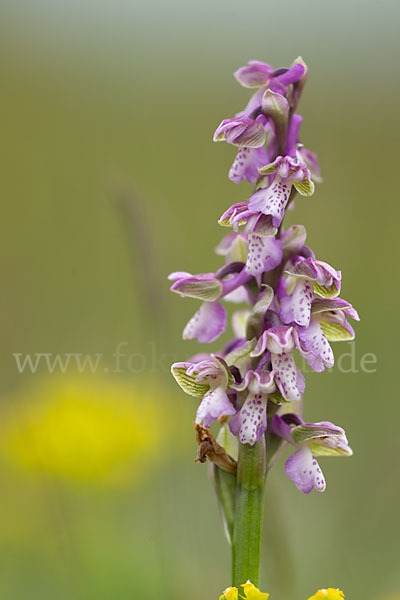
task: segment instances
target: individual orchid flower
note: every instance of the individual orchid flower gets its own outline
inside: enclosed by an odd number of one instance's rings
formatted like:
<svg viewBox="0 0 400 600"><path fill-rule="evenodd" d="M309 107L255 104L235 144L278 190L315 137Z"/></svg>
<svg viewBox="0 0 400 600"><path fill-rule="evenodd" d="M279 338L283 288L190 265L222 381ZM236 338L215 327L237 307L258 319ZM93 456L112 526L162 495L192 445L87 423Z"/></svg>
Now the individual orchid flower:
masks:
<svg viewBox="0 0 400 600"><path fill-rule="evenodd" d="M234 387L238 392L247 389L248 393L246 398L240 410L231 420L229 424L230 429L233 434L238 435L240 443L253 445L258 441L265 432L267 425L267 408L268 396L276 390L274 379L274 373L270 371L256 372L258 371L248 370L241 384L235 384Z"/></svg>
<svg viewBox="0 0 400 600"><path fill-rule="evenodd" d="M326 488L326 482L315 456L351 456L352 452L343 429L327 421L316 423L305 423L296 415L292 416L295 423L293 427L287 422L291 420L291 415L280 416L274 415L271 425L271 431L297 448L296 452L288 458L285 464L285 472L302 493L309 494L314 488L322 493Z"/></svg>
<svg viewBox="0 0 400 600"><path fill-rule="evenodd" d="M334 364L334 356L329 341L337 341L354 339L354 331L348 322L346 317L348 316L356 320L360 320L357 311L347 302L341 299L336 298L328 299L317 298L313 300L311 307L311 317L308 327L298 327L296 333L295 341L300 352L306 359L309 365L317 372L323 371L325 367L330 369Z"/></svg>
<svg viewBox="0 0 400 600"><path fill-rule="evenodd" d="M252 275L247 273L244 268L241 273L224 281L218 278L214 273L210 273L194 275L186 272L174 272L169 275L169 279L174 281L171 290L183 296L199 299L204 301L193 317L189 321L184 329L183 335L183 339L191 339L196 338L201 343L208 343L214 341L225 331L227 322L226 311L219 301L238 289L251 279ZM228 267L225 271L230 272Z"/></svg>
<svg viewBox="0 0 400 600"><path fill-rule="evenodd" d="M183 339L190 339L197 338L200 343L206 343L214 341L225 331L227 319L225 309L218 301L222 294L223 289L222 282L215 277L214 273L194 275L184 272L176 272L169 275L169 279L176 282L171 286L171 290L176 292L183 296L204 300L200 307L195 314L189 321L183 331Z"/></svg>
<svg viewBox="0 0 400 600"><path fill-rule="evenodd" d="M300 400L305 388L304 376L298 368L293 357L292 353L295 348L294 328L289 326L278 325L270 328L265 331L259 339L255 348L250 356L256 357L260 356L269 351L276 384L284 399L291 401Z"/></svg>
<svg viewBox="0 0 400 600"><path fill-rule="evenodd" d="M306 258L302 256L298 256L293 266L287 268L285 276L280 279L277 288L277 295L280 305L280 315L284 323L288 324L291 323L299 325L303 327L308 327L310 323L311 307L315 292L322 297L332 298L339 294L341 285L341 272L336 270L328 264L317 260L312 256Z"/></svg>
<svg viewBox="0 0 400 600"><path fill-rule="evenodd" d="M215 141L223 141L239 147L236 157L229 171L229 177L234 183L238 184L244 179L250 182L254 182L258 179L259 175L258 169L268 161L268 154L264 146L266 140L271 128L267 121L266 117L262 115L258 115L255 119L251 119L245 116L238 116L232 119L227 119L223 120L216 130L213 139Z"/></svg>
<svg viewBox="0 0 400 600"><path fill-rule="evenodd" d="M290 69L274 69L269 64L258 61L250 61L247 66L239 68L233 75L243 87L256 89L256 90L243 112L238 114L248 116L254 114L260 109L264 93L268 89L287 96L288 88L291 84L298 85L307 74L307 67L300 57L294 61Z"/></svg>
<svg viewBox="0 0 400 600"><path fill-rule="evenodd" d="M233 377L224 361L220 358L210 354L209 358L196 363L188 362L180 362L172 364L171 371L173 376L181 388L188 394L202 399L196 414L196 424L202 424L206 428L210 426L212 422L220 417L230 415L234 415L236 411L229 398L227 391L234 383Z"/></svg>
<svg viewBox="0 0 400 600"><path fill-rule="evenodd" d="M248 251L246 263L246 273L255 277L263 272L267 272L272 270L280 264L282 259L282 242L275 237L276 229L272 226L271 221L258 212L250 210L247 203L239 203L230 207L220 218L219 223L223 225L232 225L235 227L245 223L248 234Z"/></svg>
<svg viewBox="0 0 400 600"><path fill-rule="evenodd" d="M293 185L299 193L304 196L311 196L314 192L314 185L311 179L310 171L305 163L297 158L286 156L279 156L271 163L262 167L259 169L260 175L265 176L263 182L267 182L267 186L259 188L250 198L248 205L249 210L267 215L271 215L273 227L278 227L281 225L290 196ZM269 176L274 175L271 183Z"/></svg>

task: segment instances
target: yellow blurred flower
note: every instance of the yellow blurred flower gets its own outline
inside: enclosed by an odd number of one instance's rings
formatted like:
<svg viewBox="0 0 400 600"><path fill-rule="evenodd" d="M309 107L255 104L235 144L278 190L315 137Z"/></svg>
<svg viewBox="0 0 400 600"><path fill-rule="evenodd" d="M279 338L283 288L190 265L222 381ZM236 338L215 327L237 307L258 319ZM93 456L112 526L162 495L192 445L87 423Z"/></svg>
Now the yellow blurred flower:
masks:
<svg viewBox="0 0 400 600"><path fill-rule="evenodd" d="M329 588L325 589L321 589L319 590L311 597L307 600L343 600L344 596L343 592L341 590L333 588Z"/></svg>
<svg viewBox="0 0 400 600"><path fill-rule="evenodd" d="M246 584L242 584L241 587L243 587L245 595L245 599L248 600L267 600L270 594L266 593L260 592L260 590L253 585L250 581L247 581Z"/></svg>
<svg viewBox="0 0 400 600"><path fill-rule="evenodd" d="M235 587L228 587L228 588L224 590L223 594L220 596L219 600L238 600L238 589Z"/></svg>
<svg viewBox="0 0 400 600"><path fill-rule="evenodd" d="M106 377L82 376L51 376L32 388L23 388L13 400L12 409L1 425L1 451L5 459L24 470L45 472L65 479L98 482L121 482L141 479L152 464L160 461L162 454L162 446L166 425L163 421L165 394L157 381L122 381Z"/></svg>
<svg viewBox="0 0 400 600"><path fill-rule="evenodd" d="M241 585L244 591L245 596L239 596L244 600L268 600L269 594L262 592L257 588L249 581L246 583ZM223 593L218 600L238 600L238 589L235 587L228 587Z"/></svg>

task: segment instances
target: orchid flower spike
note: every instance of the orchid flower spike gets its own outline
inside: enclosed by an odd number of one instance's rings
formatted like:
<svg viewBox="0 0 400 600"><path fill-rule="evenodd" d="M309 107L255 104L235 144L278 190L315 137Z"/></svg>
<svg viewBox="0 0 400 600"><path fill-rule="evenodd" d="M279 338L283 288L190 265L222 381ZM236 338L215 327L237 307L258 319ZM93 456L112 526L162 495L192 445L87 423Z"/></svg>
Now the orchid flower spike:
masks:
<svg viewBox="0 0 400 600"><path fill-rule="evenodd" d="M333 368L335 360L333 342L354 340L355 334L350 321L360 319L351 303L341 297L343 280L341 271L311 250L304 225L286 226L286 213L295 208L295 201L313 202L322 180L316 154L304 147L298 106L308 75L307 64L299 57L288 67L277 69L266 63L253 60L235 72L236 81L253 92L246 106L236 116L228 113L215 130L213 141L227 143L227 151L236 150L228 178L235 183L249 182L251 186L241 199L227 207L217 207L216 216L222 214L218 223L228 230L215 250L221 262L215 270L209 268L199 275L180 270L169 275L172 292L198 302L196 311L184 328L182 338L208 344L216 343L223 335L223 342L211 350L172 365L172 375L185 394L198 399L195 421L198 432L213 426L213 435L236 468L226 473L211 460L212 476L220 504L227 536L233 547L233 585L223 592L219 600L267 600L268 594L261 592L249 581L239 586L248 577L256 582L258 576L264 483L267 471L277 462L282 448L287 444L294 449L284 465L285 472L303 494L326 489L326 480L318 461L321 456L352 456L345 431L328 420L315 421L302 418L308 409L305 401L306 382L300 366L299 356L317 373ZM319 590L309 600L343 600L343 592L330 588ZM229 310L232 302L236 305L231 319ZM232 321L232 336L225 334ZM244 549L236 540L247 540Z"/></svg>

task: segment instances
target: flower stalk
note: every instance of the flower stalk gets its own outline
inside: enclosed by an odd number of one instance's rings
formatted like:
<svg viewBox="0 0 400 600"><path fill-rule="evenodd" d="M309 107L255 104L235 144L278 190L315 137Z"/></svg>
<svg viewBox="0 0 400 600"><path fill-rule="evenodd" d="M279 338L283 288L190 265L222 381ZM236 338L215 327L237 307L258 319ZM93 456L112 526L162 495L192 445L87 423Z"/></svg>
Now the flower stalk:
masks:
<svg viewBox="0 0 400 600"><path fill-rule="evenodd" d="M266 466L266 453L265 440L264 436L252 446L240 443L237 476L235 521L232 548L232 585L238 587L243 581L251 580L257 587L259 580L259 573L263 515L264 493Z"/></svg>

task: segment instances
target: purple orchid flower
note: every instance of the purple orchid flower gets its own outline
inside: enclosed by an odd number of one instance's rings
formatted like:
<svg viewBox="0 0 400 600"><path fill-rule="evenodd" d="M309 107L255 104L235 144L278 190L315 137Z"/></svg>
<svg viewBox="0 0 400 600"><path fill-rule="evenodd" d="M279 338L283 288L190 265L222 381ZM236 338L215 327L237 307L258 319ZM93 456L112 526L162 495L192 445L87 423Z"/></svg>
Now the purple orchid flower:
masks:
<svg viewBox="0 0 400 600"><path fill-rule="evenodd" d="M286 273L286 277L282 277L279 282L277 288L277 295L280 305L280 316L284 323L289 324L296 324L303 327L308 327L310 323L311 307L314 296L314 292L324 297L334 297L340 292L341 284L341 272L336 270L328 264L324 262L316 260L313 256L306 258L298 255L293 266L287 268Z"/></svg>
<svg viewBox="0 0 400 600"><path fill-rule="evenodd" d="M274 381L274 373L271 371L260 372L249 370L240 384L233 385L237 391L248 390L248 394L240 410L230 421L229 426L232 433L239 436L239 441L244 444L254 445L261 437L265 433L267 426L267 407L268 395L275 391L276 387Z"/></svg>
<svg viewBox="0 0 400 600"><path fill-rule="evenodd" d="M334 364L334 356L329 341L351 340L354 339L354 331L347 320L347 316L359 321L358 314L350 303L338 298L326 299L317 298L312 301L310 322L308 327L298 327L295 336L296 345L301 353L306 359L309 365L317 372L322 372L325 368L331 368Z"/></svg>
<svg viewBox="0 0 400 600"><path fill-rule="evenodd" d="M193 275L186 272L174 272L169 275L169 279L175 281L170 289L180 295L203 300L201 306L187 324L183 332L183 339L196 339L201 343L209 343L215 340L225 331L227 323L226 310L219 301L225 298L235 301L231 294L237 291L251 279L252 275L243 269L241 273L222 281L213 273Z"/></svg>
<svg viewBox="0 0 400 600"><path fill-rule="evenodd" d="M211 354L209 358L196 363L186 362L174 363L171 368L172 375L183 390L190 395L202 398L196 414L196 423L201 424L205 427L209 427L213 421L223 416L234 415L236 410L229 399L227 391L234 381L232 376L223 360Z"/></svg>
<svg viewBox="0 0 400 600"><path fill-rule="evenodd" d="M293 357L292 353L296 347L293 327L279 325L266 330L259 339L256 346L250 355L256 357L260 356L268 351L270 352L272 368L275 376L275 381L282 395L286 400L291 401L300 400L305 388L304 376L298 368Z"/></svg>
<svg viewBox="0 0 400 600"><path fill-rule="evenodd" d="M281 225L290 196L293 185L301 195L308 196L312 195L314 191L314 185L311 179L310 171L304 162L296 158L288 156L279 156L275 161L259 169L261 175L269 176L273 175L272 183L270 177L264 178L268 183L267 187L262 187L251 196L249 200L249 210L267 215L271 215L273 227L278 227Z"/></svg>
<svg viewBox="0 0 400 600"><path fill-rule="evenodd" d="M264 115L258 115L255 120L242 115L231 119L227 119L223 120L216 130L213 139L215 141L223 141L239 147L236 157L229 171L229 177L234 183L239 184L244 178L250 182L254 182L258 179L259 175L258 169L268 162L268 154L264 146L266 139L271 133L271 126Z"/></svg>
<svg viewBox="0 0 400 600"><path fill-rule="evenodd" d="M263 272L267 272L272 270L279 265L282 259L282 242L274 236L276 229L271 225L271 221L267 219L259 213L248 209L248 203L239 203L230 207L222 216L219 222L222 224L229 224L237 227L241 224L246 223L245 231L248 231L248 252L245 271L254 278Z"/></svg>
<svg viewBox="0 0 400 600"><path fill-rule="evenodd" d="M292 427L287 421L289 414L283 418L275 414L271 423L271 431L297 448L296 452L288 458L285 464L285 472L295 484L299 490L306 494L310 493L314 488L322 493L326 488L326 482L315 456L352 456L352 451L348 444L347 438L343 429L327 421L316 423L305 423L297 416L295 417L296 425Z"/></svg>
<svg viewBox="0 0 400 600"><path fill-rule="evenodd" d="M256 89L256 91L241 114L249 116L255 113L261 106L264 93L268 89L281 94L286 95L288 91L288 86L299 83L303 77L307 75L307 69L303 62L299 57L292 65L289 69L274 69L269 64L258 61L250 61L247 66L239 68L233 75L243 87Z"/></svg>

